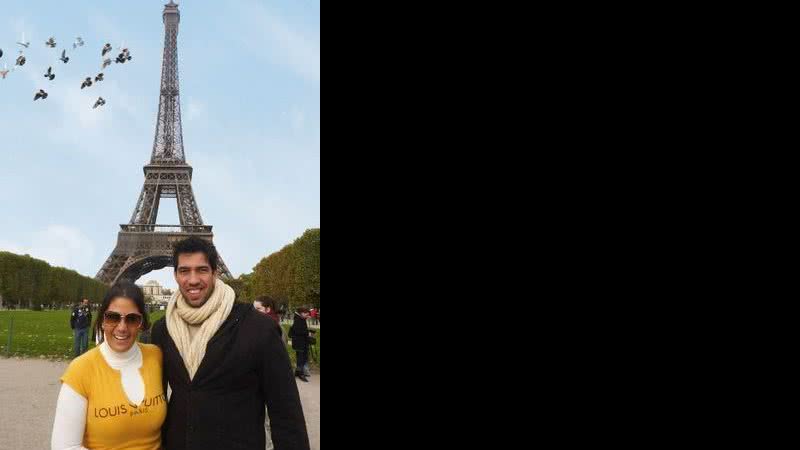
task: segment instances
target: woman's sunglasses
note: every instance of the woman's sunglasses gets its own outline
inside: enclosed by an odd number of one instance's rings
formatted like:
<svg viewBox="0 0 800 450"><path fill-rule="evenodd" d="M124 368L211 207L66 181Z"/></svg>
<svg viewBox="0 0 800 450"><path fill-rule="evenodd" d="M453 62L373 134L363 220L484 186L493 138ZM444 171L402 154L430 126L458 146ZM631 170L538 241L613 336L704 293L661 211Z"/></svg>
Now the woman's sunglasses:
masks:
<svg viewBox="0 0 800 450"><path fill-rule="evenodd" d="M142 324L143 320L143 315L136 313L131 313L126 315L122 315L116 312L107 311L104 315L104 324L115 327L123 320L128 327L137 327Z"/></svg>

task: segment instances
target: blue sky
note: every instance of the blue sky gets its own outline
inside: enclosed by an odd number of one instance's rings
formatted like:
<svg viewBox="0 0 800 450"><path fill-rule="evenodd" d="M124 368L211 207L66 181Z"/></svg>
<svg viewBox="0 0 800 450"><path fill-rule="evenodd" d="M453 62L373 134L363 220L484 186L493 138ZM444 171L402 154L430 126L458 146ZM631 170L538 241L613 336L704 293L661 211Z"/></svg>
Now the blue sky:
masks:
<svg viewBox="0 0 800 450"><path fill-rule="evenodd" d="M70 0L68 9L62 0L4 0L0 17L0 67L12 68L21 46L14 44L24 36L32 44L25 52L27 64L0 80L0 250L27 254L93 277L114 248L120 225L129 221L144 182L142 167L149 161L153 147L160 81L164 31L161 15L166 0ZM193 188L204 222L214 226L215 243L234 276L251 271L261 258L280 249L310 228L320 227L320 0L304 0L213 2L191 0L180 3L181 18L178 47L184 146L188 163L194 167ZM107 41L116 49L123 44L130 49L133 61L104 69L105 81L81 91L80 80L100 73L100 50ZM159 224L178 224L175 199L163 199L158 219ZM154 279L170 287L175 285L170 267L144 276L139 283ZM43 88L50 94L47 100L32 102L35 92ZM80 35L87 44L73 51L71 43ZM53 35L59 47L50 50L43 42ZM51 82L42 75L51 65L57 77ZM67 47L68 65L57 61L62 49ZM94 111L92 106L100 95L108 104Z"/></svg>

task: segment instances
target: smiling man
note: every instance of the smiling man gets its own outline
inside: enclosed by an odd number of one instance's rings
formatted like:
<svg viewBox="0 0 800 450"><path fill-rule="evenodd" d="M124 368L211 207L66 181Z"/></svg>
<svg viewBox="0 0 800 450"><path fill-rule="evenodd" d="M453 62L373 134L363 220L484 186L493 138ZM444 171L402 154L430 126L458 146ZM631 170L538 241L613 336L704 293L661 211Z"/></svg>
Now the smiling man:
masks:
<svg viewBox="0 0 800 450"><path fill-rule="evenodd" d="M173 254L175 277L179 290L168 303L166 316L153 326L153 343L161 347L164 357L164 382L170 385L172 392L168 405L168 415L162 431L162 443L165 450L211 450L224 449L263 450L265 446L265 405L270 415L272 440L275 450L310 450L303 412L288 355L276 323L268 317L258 313L250 303L236 303L234 290L218 278L218 257L215 247L208 241L192 237L176 243Z"/></svg>

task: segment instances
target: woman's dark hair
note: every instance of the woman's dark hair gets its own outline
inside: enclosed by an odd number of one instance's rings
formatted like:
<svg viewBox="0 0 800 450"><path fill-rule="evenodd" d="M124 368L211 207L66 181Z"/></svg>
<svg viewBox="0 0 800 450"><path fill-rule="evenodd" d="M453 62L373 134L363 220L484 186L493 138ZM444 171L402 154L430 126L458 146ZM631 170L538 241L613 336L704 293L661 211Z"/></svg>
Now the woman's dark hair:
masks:
<svg viewBox="0 0 800 450"><path fill-rule="evenodd" d="M255 299L259 302L266 308L267 307L271 308L272 311L277 313L276 307L275 306L275 302L271 297L267 296L261 296Z"/></svg>
<svg viewBox="0 0 800 450"><path fill-rule="evenodd" d="M95 325L93 329L93 338L100 334L100 342L104 341L104 335L102 331L102 326L104 315L113 300L120 297L127 298L133 301L143 318L141 331L147 331L150 327L149 317L145 305L144 294L141 288L130 281L124 280L118 282L112 286L104 298L95 320Z"/></svg>

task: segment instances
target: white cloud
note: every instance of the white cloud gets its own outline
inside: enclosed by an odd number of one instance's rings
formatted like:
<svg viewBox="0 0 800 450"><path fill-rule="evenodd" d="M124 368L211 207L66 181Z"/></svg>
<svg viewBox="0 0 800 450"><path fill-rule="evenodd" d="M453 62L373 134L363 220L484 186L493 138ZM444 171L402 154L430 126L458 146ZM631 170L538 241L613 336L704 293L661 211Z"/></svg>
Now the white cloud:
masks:
<svg viewBox="0 0 800 450"><path fill-rule="evenodd" d="M93 130L108 127L112 121L113 109L106 105L93 109L92 107L100 96L96 91L72 89L69 89L64 92L64 96L57 96L57 101L60 105L63 114L62 126L72 128L76 125L80 128L86 130ZM80 80L72 80L67 84L75 86L79 85Z"/></svg>
<svg viewBox="0 0 800 450"><path fill-rule="evenodd" d="M292 128L294 131L299 132L303 130L305 123L305 116L304 112L299 109L295 107L292 110L290 115Z"/></svg>
<svg viewBox="0 0 800 450"><path fill-rule="evenodd" d="M116 81L105 80L100 82L95 82L93 86L80 90L76 88L66 90L65 95L58 97L64 114L63 121L64 126L73 126L77 123L82 129L95 129L106 128L112 125L117 114L121 113L125 116L124 121L141 120L138 113L139 107L135 104L135 100L123 90ZM93 106L100 96L106 100L106 104L94 109ZM78 87L81 83L81 79L68 80L68 85Z"/></svg>
<svg viewBox="0 0 800 450"><path fill-rule="evenodd" d="M182 118L185 118L185 120L190 121L201 117L205 114L206 110L205 104L199 101L192 98L189 98L187 102L186 113Z"/></svg>
<svg viewBox="0 0 800 450"><path fill-rule="evenodd" d="M215 241L226 263L235 276L244 272L250 272L255 264L263 257L283 247L302 235L305 230L319 225L318 210L312 205L298 203L301 197L289 197L280 194L281 188L276 180L274 186L264 186L260 177L263 160L251 159L249 167L244 167L243 163L228 156L215 156L197 155L194 165L196 178L201 184L194 188L205 222L214 226ZM248 228L256 231L249 235L232 234L231 221L247 224ZM264 145L278 152L287 150L279 150L273 147L281 144L264 142ZM213 180L214 189L207 189L208 180ZM295 178L292 174L287 177Z"/></svg>
<svg viewBox="0 0 800 450"><path fill-rule="evenodd" d="M97 35L106 37L107 41L102 43L94 43L99 48L107 42L111 44L114 49L123 44L122 34L120 32L121 27L111 18L99 12L94 12L90 14L89 20L93 27ZM91 44L88 41L87 44Z"/></svg>
<svg viewBox="0 0 800 450"><path fill-rule="evenodd" d="M287 67L306 79L319 83L321 74L321 60L320 37L299 31L291 26L261 4L251 2L244 4L244 20L251 24L242 28L246 30L253 30L243 36L244 44L252 49L255 54L261 54L273 60L273 62Z"/></svg>
<svg viewBox="0 0 800 450"><path fill-rule="evenodd" d="M19 246L13 243L12 243L5 241L0 241L0 251L5 251L17 254L24 254L25 252L22 247Z"/></svg>
<svg viewBox="0 0 800 450"><path fill-rule="evenodd" d="M306 114L301 109L294 105L288 113L284 111L281 114L281 120L287 120L291 129L296 132L300 132L304 130L306 122Z"/></svg>
<svg viewBox="0 0 800 450"><path fill-rule="evenodd" d="M28 254L32 257L46 261L52 266L59 266L75 270L87 276L94 276L97 269L92 266L94 247L90 239L77 229L62 225L50 225L43 229L32 233L29 238L30 244L19 244L0 242L0 248L18 254Z"/></svg>

